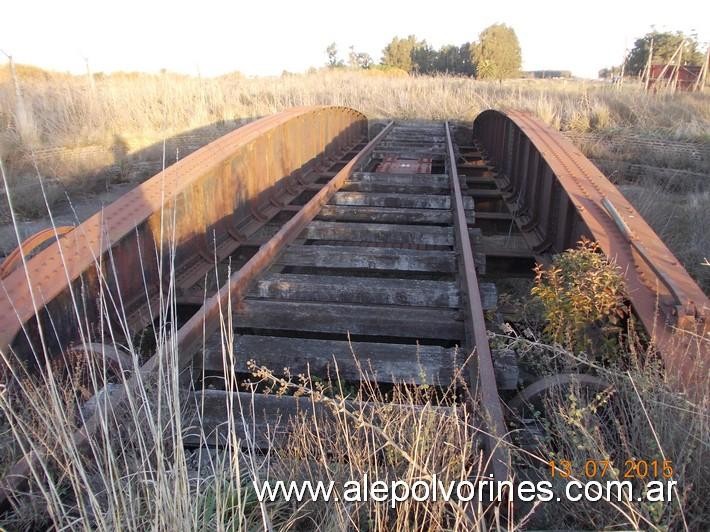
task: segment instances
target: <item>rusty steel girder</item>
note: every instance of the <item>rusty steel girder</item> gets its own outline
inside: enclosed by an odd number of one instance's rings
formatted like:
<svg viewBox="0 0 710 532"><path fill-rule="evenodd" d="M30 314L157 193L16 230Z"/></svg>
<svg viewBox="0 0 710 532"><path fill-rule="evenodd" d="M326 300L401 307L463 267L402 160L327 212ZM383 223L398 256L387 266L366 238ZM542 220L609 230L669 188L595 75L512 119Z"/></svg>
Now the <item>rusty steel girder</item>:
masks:
<svg viewBox="0 0 710 532"><path fill-rule="evenodd" d="M155 374L168 357L168 350L173 350L178 371L187 366L194 355L203 345L204 339L216 331L222 323L221 319L227 314L232 314L226 309L231 305L239 305L248 286L256 277L271 265L281 251L292 242L335 193L352 176L353 172L366 165L376 144L387 135L393 124L390 122L383 130L355 155L266 243L258 251L245 265L231 275L227 282L222 285L218 292L205 301L201 308L166 341L157 350L147 361L124 381L123 385L110 396L111 408L114 412L125 406L131 396L137 393L145 384L146 379ZM35 451L23 456L0 480L0 512L8 509L13 494L26 489L32 470L37 468L43 457ZM76 449L83 453L87 451L105 423L102 415L95 413L83 421L83 425L71 436ZM110 346L86 343L73 349L83 349L87 354L105 358L110 369L125 373L125 355ZM359 113L353 112L356 119L353 123L359 128ZM367 130L366 125L362 137L355 137L359 140L366 140Z"/></svg>
<svg viewBox="0 0 710 532"><path fill-rule="evenodd" d="M11 252L7 255L0 265L0 279L5 278L24 261L37 249L50 240L66 234L73 230L75 226L60 226L44 229L39 231L27 238L22 242Z"/></svg>
<svg viewBox="0 0 710 532"><path fill-rule="evenodd" d="M710 306L708 299L677 259L615 186L574 146L559 133L525 112L488 110L480 114L474 122L474 137L479 140L498 169L497 183L525 238L535 251L557 253L575 246L582 236L597 240L606 255L619 266L634 310L662 354L668 375L683 387L707 386L708 378L710 330ZM689 343L695 343L695 348L689 348Z"/></svg>
<svg viewBox="0 0 710 532"><path fill-rule="evenodd" d="M157 302L171 281L171 266L175 265L174 282L180 286L181 279L197 279L230 253L280 210L280 205L296 197L319 170L328 166L367 138L367 119L361 113L345 107L304 107L293 109L253 122L207 145L138 186L27 261L26 266L16 268L0 281L0 351L10 359L29 365L44 363L47 352L55 353L77 342L90 342L98 327L102 317L133 332L147 325L157 313L151 304Z"/></svg>

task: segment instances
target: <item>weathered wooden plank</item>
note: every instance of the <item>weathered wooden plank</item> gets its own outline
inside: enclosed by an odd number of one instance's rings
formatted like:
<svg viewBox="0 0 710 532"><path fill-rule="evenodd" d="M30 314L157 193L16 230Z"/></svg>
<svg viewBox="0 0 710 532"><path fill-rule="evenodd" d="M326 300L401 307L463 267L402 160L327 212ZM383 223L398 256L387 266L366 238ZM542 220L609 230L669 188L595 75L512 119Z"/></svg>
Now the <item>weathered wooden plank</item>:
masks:
<svg viewBox="0 0 710 532"><path fill-rule="evenodd" d="M487 164L485 160L480 160L476 161L470 161L462 164L458 164L457 167L461 173L466 173L466 169L482 169L491 171L495 171L495 166Z"/></svg>
<svg viewBox="0 0 710 532"><path fill-rule="evenodd" d="M501 198L502 194L499 190L495 189L484 189L469 188L462 190L462 194L466 197L483 198Z"/></svg>
<svg viewBox="0 0 710 532"><path fill-rule="evenodd" d="M384 223L415 224L451 224L452 220L451 210L445 209L417 209L382 207L350 206L327 205L321 210L316 219L324 221L346 221ZM473 211L467 211L468 223L475 223Z"/></svg>
<svg viewBox="0 0 710 532"><path fill-rule="evenodd" d="M497 386L499 390L516 390L520 379L520 371L517 362L517 356L514 350L502 349L493 351L493 363L496 376Z"/></svg>
<svg viewBox="0 0 710 532"><path fill-rule="evenodd" d="M258 366L265 366L278 375L283 374L283 368L288 368L292 375L309 374L349 381L370 380L389 383L402 382L417 384L448 385L452 380L457 363L463 364L462 355L453 349L436 346L359 342L247 335L235 335L231 360L229 350L225 348L223 339L219 335L215 335L206 342L202 360L202 368L208 372L224 372L225 363L236 372L247 373L251 370L246 363L252 359Z"/></svg>
<svg viewBox="0 0 710 532"><path fill-rule="evenodd" d="M390 224L320 221L316 220L310 223L303 231L300 237L304 239L345 241L356 242L370 242L403 244L453 246L453 230L449 227L425 225ZM246 243L248 245L261 245L268 241L281 228L273 224L269 224L264 226L252 235Z"/></svg>
<svg viewBox="0 0 710 532"><path fill-rule="evenodd" d="M384 305L380 306L278 301L253 299L248 299L235 311L234 324L235 328L300 331L325 333L396 337L419 339L458 340L463 339L463 323L460 319L460 313L456 310Z"/></svg>
<svg viewBox="0 0 710 532"><path fill-rule="evenodd" d="M443 281L362 277L356 277L291 274L281 274L269 273L259 279L247 295L253 298L284 299L294 301L309 301L419 306L453 308L460 307L460 292L456 283ZM481 288L484 310L491 310L497 306L497 293L495 285L491 283L483 283Z"/></svg>
<svg viewBox="0 0 710 532"><path fill-rule="evenodd" d="M513 220L513 215L506 211L507 212L476 212L475 215L476 219L483 220Z"/></svg>
<svg viewBox="0 0 710 532"><path fill-rule="evenodd" d="M301 234L301 238L319 240L328 240L358 242L369 242L406 244L451 246L454 242L453 228L449 227L418 225L385 224L338 222L312 221Z"/></svg>
<svg viewBox="0 0 710 532"><path fill-rule="evenodd" d="M311 275L291 274L265 274L248 293L249 297L301 301L334 302L348 303L420 306L452 308L458 308L460 304L459 287L453 282L421 280Z"/></svg>
<svg viewBox="0 0 710 532"><path fill-rule="evenodd" d="M443 159L444 152L441 146L435 146L431 148L422 146L421 143L415 142L411 143L403 143L375 150L374 156L384 160L390 157L404 157L409 160L423 158L432 159L435 161Z"/></svg>
<svg viewBox="0 0 710 532"><path fill-rule="evenodd" d="M332 198L330 202L331 205L344 205L361 206L428 209L451 209L450 194L428 195L412 194L341 192L337 192ZM474 209L474 202L472 197L464 197L464 208L468 210Z"/></svg>
<svg viewBox="0 0 710 532"><path fill-rule="evenodd" d="M203 371L213 374L224 374L225 364L230 372L250 373L249 361L253 361L257 366L264 366L281 377L287 367L291 375L308 374L348 381L370 380L385 383L425 384L447 386L451 383L461 364L465 361L466 355L457 349L435 346L327 340L248 335L235 335L231 352L220 335L213 335L206 343L201 358L197 360ZM507 352L495 352L494 366L499 389L506 390L516 390L519 376L516 358Z"/></svg>
<svg viewBox="0 0 710 532"><path fill-rule="evenodd" d="M404 185L390 184L382 181L380 182L360 182L346 183L340 190L354 192L379 193L389 192L394 193L427 194L446 194L450 189L449 185L423 184L412 184Z"/></svg>
<svg viewBox="0 0 710 532"><path fill-rule="evenodd" d="M217 390L201 390L185 397L186 410L183 414L184 435L183 440L186 446L221 446L238 439L243 447L265 449L285 443L292 430L291 421L303 417L325 424L334 421L336 415L331 407L321 402L313 402L310 397L302 397ZM413 417L430 416L436 420L443 416L459 416L456 408L427 405L383 405L375 403L346 401L341 405L347 411L354 412L363 411L376 422L380 415L378 407L384 406L388 416L392 415L392 409L396 409L404 421L406 414Z"/></svg>
<svg viewBox="0 0 710 532"><path fill-rule="evenodd" d="M393 270L415 272L432 272L451 273L456 271L455 254L449 251L428 251L350 246L349 247L320 245L316 246L297 246L291 245L279 259L278 264L294 266L352 269Z"/></svg>
<svg viewBox="0 0 710 532"><path fill-rule="evenodd" d="M495 185L496 182L494 177L488 176L463 176L462 174L461 179L462 183L469 187L483 187L491 185Z"/></svg>
<svg viewBox="0 0 710 532"><path fill-rule="evenodd" d="M241 440L241 446L259 449L267 449L275 445L284 444L292 430L291 423L299 415L313 416L321 421L328 413L320 405L316 407L308 398L276 395L253 394L246 392L232 392L206 389L189 395L184 402L186 408L183 414L183 441L186 446L222 446L237 440Z"/></svg>
<svg viewBox="0 0 710 532"><path fill-rule="evenodd" d="M296 301L344 302L370 304L399 304L415 306L443 307L456 308L460 305L460 295L455 283L412 279L398 279L365 277L321 276L312 275L271 273L258 280L246 295L255 298L282 299ZM214 293L214 287L207 293L200 287L188 290L182 290L177 297L178 304L191 304L200 305ZM481 283L480 287L484 310L491 310L497 307L497 289L494 283Z"/></svg>

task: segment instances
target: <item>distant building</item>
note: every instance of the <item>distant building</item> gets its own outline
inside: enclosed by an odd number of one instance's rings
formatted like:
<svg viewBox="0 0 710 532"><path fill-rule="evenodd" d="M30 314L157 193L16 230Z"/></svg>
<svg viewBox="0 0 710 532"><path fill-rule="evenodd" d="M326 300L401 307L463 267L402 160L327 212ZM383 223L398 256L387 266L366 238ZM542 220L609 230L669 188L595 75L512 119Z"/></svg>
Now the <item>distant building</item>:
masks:
<svg viewBox="0 0 710 532"><path fill-rule="evenodd" d="M572 76L571 71L563 70L536 70L534 71L528 71L522 72L522 76L525 78L541 79L566 78L571 78Z"/></svg>
<svg viewBox="0 0 710 532"><path fill-rule="evenodd" d="M698 80L702 74L702 66L680 66L668 64L655 64L651 66L648 87L651 90L657 90L662 87L670 86L676 83L676 90L681 91L692 91Z"/></svg>

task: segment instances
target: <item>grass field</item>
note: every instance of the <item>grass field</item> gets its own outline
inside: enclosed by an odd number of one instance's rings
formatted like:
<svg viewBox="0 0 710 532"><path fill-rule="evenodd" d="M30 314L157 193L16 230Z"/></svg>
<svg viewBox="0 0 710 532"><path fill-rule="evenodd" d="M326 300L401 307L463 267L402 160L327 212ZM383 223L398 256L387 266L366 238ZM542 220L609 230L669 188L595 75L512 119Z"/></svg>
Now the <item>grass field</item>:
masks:
<svg viewBox="0 0 710 532"><path fill-rule="evenodd" d="M1 121L5 149L84 146L89 145L114 146L116 134L121 136L129 150L135 150L179 133L208 126L237 124L244 120L275 113L289 107L304 105L343 105L353 107L372 117L472 120L481 110L492 107L514 107L529 110L554 127L582 132L615 128L632 128L656 137L709 141L710 113L707 96L694 94L658 97L641 92L638 86L627 85L618 90L606 83L565 80L511 80L501 84L447 76L425 77L394 76L375 71L320 71L305 75L285 75L278 78L245 78L238 75L206 79L173 75L115 75L95 80L91 86L84 77L44 76L32 72L23 77L20 69L20 81L26 116L26 140L19 140L7 127L11 110L16 109L13 87L7 78L0 86L0 102L4 111Z"/></svg>
<svg viewBox="0 0 710 532"><path fill-rule="evenodd" d="M199 78L173 75L120 74L96 79L91 85L86 77L44 73L32 68L18 68L25 119L23 128L16 127L17 99L7 71L0 80L0 152L16 191L15 204L20 215L28 219L46 216L44 201L40 201L37 173L42 174L50 205L66 203L66 192L75 201L84 193L105 191L114 182L143 180L160 168L164 147L168 163L246 122L297 105L343 105L353 107L373 118L472 120L483 109L512 107L528 110L549 124L573 135L574 141L621 184L622 189L706 290L710 290L710 272L700 265L710 249L710 234L698 229L709 226L707 177L710 172L710 94L653 95L644 93L638 84L628 83L620 89L603 82L564 80L514 80L498 83L451 77L414 77L386 75L379 71L322 70L310 74L251 79L236 75L213 78ZM629 184L626 174L629 164L641 164L657 178ZM657 142L672 141L674 145L660 150ZM700 150L705 156L693 158L688 150ZM0 221L8 217L0 205Z"/></svg>
<svg viewBox="0 0 710 532"><path fill-rule="evenodd" d="M182 446L183 427L174 350L168 349L158 372L131 391L129 408L117 419L104 402L96 404L102 428L87 457L72 439L91 385L106 380L106 366L81 368L84 380L68 378L51 365L23 385L0 389L0 474L18 457L34 451L46 457L32 473L35 488L1 524L9 529L186 530L309 530L433 528L485 530L466 508L440 503L408 503L391 510L378 504L258 504L251 482L282 478L345 479L369 473L382 479L463 478L479 475L483 464L474 441L478 428L457 412L441 417L430 407L454 405L451 389L435 394L427 387L396 386L386 400L425 406L421 414L403 413L389 407L353 413L344 411L342 398L383 400L378 390L305 379L280 380L267 368L255 368L254 379L287 393L308 396L331 411L336 422L324 423L307 416L296 424L288 447L268 457L244 450L235 442L224 450L193 453ZM222 78L200 79L169 75L119 75L95 80L19 69L26 119L20 131L12 117L17 111L14 88L6 77L0 85L0 152L8 170L8 184L24 219L44 217L37 173L45 180L52 209L65 209L64 190L75 201L97 194L117 180L139 181L148 175L136 162L163 158L162 140L193 134L197 146L247 121L296 105L331 104L352 106L373 117L471 120L488 106L525 108L561 130L583 136L579 144L588 155L607 161L645 163L672 174L679 170L707 176L709 161L688 156L688 150L665 156L651 143L633 150L597 139L599 134L615 141L633 138L680 142L683 146L707 147L710 142L710 96L702 95L652 96L629 84L620 90L602 83L570 81L512 81L501 84L446 77L396 77L338 70L269 79ZM561 529L702 530L709 517L710 441L709 395L693 401L668 387L652 352L646 354L634 339L618 347L619 363L600 368L571 346L551 345L536 305L525 305L518 324L496 323L491 342L494 349L514 349L521 363L543 374L562 371L593 371L610 382L611 390L586 402L572 393L546 404L545 426L548 436L532 454L512 433L515 464L541 464L554 457L569 459L578 470L590 459L672 459L679 486L674 501L662 503L572 503L542 508L517 505L505 530L531 526ZM710 267L700 265L710 249L710 213L707 182L672 179L628 180L623 174L615 177L624 191L707 290ZM167 346L176 324L169 319L173 293L164 302L154 331L156 346ZM137 366L140 353L128 348ZM225 339L224 351L231 356L231 343ZM178 156L173 148L165 155L168 160ZM695 347L707 354L706 342ZM233 330L227 315L225 330Z"/></svg>

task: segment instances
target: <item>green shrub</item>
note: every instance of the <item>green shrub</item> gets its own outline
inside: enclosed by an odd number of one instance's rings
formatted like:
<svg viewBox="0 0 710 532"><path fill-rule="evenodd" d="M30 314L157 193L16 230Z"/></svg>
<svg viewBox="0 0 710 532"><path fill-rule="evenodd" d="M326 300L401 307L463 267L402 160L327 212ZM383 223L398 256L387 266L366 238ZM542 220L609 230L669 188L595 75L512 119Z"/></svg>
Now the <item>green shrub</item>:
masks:
<svg viewBox="0 0 710 532"><path fill-rule="evenodd" d="M546 322L545 331L552 341L563 345L570 350L587 350L608 360L618 353L617 337L621 330L620 324L629 314L622 278L617 267L602 254L597 243L583 239L576 249L570 249L556 256L548 269L538 264L535 269L535 283L531 291L542 303Z"/></svg>

